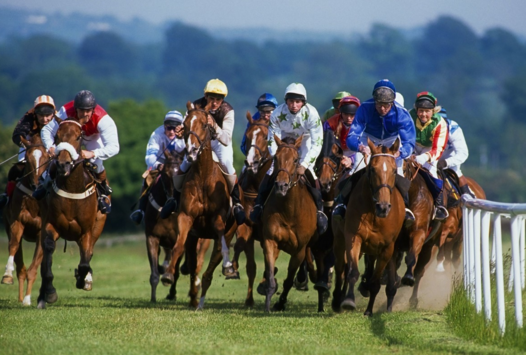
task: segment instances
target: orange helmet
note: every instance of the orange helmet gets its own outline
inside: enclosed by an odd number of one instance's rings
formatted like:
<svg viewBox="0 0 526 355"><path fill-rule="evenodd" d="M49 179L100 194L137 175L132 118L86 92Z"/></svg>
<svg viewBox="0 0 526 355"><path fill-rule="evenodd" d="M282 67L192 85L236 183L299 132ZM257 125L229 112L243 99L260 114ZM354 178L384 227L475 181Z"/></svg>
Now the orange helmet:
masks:
<svg viewBox="0 0 526 355"><path fill-rule="evenodd" d="M54 113L55 111L55 106L54 101L52 97L48 95L42 95L38 97L37 97L34 102L34 110L36 114L48 115Z"/></svg>

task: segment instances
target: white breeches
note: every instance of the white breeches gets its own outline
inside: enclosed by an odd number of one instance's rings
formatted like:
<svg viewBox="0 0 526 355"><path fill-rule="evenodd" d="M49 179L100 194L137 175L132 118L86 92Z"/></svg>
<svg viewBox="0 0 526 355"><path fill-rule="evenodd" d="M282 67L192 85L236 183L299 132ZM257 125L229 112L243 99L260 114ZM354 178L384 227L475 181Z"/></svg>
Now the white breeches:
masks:
<svg viewBox="0 0 526 355"><path fill-rule="evenodd" d="M234 159L233 158L233 150L232 145L228 146L224 146L216 140L212 140L211 145L212 150L217 157L222 168L227 174L232 175L236 174L236 172L233 163ZM183 172L187 172L191 165L187 160L186 154L180 167Z"/></svg>
<svg viewBox="0 0 526 355"><path fill-rule="evenodd" d="M448 169L450 169L454 171L457 175L459 178L463 176L463 174L460 168L460 165L456 165L458 166L448 166Z"/></svg>
<svg viewBox="0 0 526 355"><path fill-rule="evenodd" d="M98 139L89 140L83 139L81 143L85 146L86 150L91 151L105 147L99 135ZM100 172L104 171L103 161L97 158L94 158L89 160L91 163L96 165L97 167L97 173L102 173Z"/></svg>

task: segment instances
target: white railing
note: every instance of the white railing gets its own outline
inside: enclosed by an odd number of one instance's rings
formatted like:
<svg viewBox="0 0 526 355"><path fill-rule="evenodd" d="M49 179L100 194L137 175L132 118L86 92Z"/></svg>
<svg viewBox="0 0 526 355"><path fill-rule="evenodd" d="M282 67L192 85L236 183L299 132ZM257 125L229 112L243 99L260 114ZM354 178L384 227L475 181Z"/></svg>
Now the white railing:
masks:
<svg viewBox="0 0 526 355"><path fill-rule="evenodd" d="M515 317L518 327L523 327L522 291L525 287L526 275L525 255L526 251L525 240L525 230L526 204L509 204L471 198L469 195L462 195L463 223L463 234L464 286L471 300L475 305L477 313L482 311L482 301L484 301L484 312L486 320L490 321L492 317L491 298L491 273L495 273L497 296L497 304L499 327L503 335L505 330L505 313L503 255L502 245L501 218L511 218L511 264L508 291L514 291L515 302ZM492 253L490 258L490 227L493 223L493 234Z"/></svg>

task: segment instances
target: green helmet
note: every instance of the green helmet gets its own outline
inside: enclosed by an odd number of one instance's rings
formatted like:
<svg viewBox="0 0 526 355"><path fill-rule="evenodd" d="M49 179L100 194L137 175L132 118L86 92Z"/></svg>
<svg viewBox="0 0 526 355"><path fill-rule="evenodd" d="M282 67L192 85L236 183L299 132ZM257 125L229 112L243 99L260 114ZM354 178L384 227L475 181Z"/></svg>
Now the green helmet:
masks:
<svg viewBox="0 0 526 355"><path fill-rule="evenodd" d="M352 95L348 92L344 91L341 91L336 94L336 96L332 99L335 100L341 100L343 97L350 96Z"/></svg>

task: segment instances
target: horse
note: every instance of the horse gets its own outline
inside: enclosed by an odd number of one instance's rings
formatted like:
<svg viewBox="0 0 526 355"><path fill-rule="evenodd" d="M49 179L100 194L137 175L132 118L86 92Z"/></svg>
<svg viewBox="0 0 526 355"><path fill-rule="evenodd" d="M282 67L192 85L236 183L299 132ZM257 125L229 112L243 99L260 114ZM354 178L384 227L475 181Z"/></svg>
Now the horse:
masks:
<svg viewBox="0 0 526 355"><path fill-rule="evenodd" d="M253 208L255 199L257 196L260 184L271 165L272 159L268 149L268 124L253 120L251 114L247 112L246 117L249 123L246 132L246 146L247 156L245 162L245 170L241 178L242 189L244 194L244 202L243 206L248 217ZM234 269L238 272L239 268L239 257L241 252L245 252L246 258L246 269L248 280L248 288L245 306L250 307L254 306L253 291L254 282L257 268L254 255L254 241L255 237L259 240L258 232L251 220L247 218L244 224L237 227L236 236L237 239L234 248L234 256L232 261Z"/></svg>
<svg viewBox="0 0 526 355"><path fill-rule="evenodd" d="M41 141L40 134L36 132L28 140L21 136L22 142L26 148L25 158L26 162L22 178L20 178L9 202L3 213L4 224L9 241L9 256L5 274L2 278L2 284L13 284L13 260L16 265L16 269L19 286L19 301L26 306L31 305L31 291L37 276L37 272L42 260L43 253L40 242L41 228L42 221L40 215L40 207L38 202L31 196L49 160L49 156ZM22 244L22 238L27 241L35 243L35 248L32 261L28 269L24 266ZM24 286L27 279L27 289L24 297Z"/></svg>
<svg viewBox="0 0 526 355"><path fill-rule="evenodd" d="M163 219L159 217L162 207L169 197L173 196L173 178L179 169L182 157L177 152L163 148L165 159L162 169L152 175L154 181L151 182L150 187L147 191L148 201L145 211L145 216L144 220L147 250L150 267L151 302L156 302L156 291L160 277L160 273L164 273L166 268L169 264L169 257L176 240L176 222L177 214L173 213L169 218ZM201 239L199 245L197 272L201 269L204 260L204 256L210 244L210 240L205 239ZM176 267L174 277L174 281L171 285L169 293L165 298L169 300L176 300L176 285L179 275L179 260ZM164 249L167 254L162 267L159 264L160 247ZM200 279L196 282L200 285Z"/></svg>
<svg viewBox="0 0 526 355"><path fill-rule="evenodd" d="M380 280L385 268L389 263L389 279L386 289L387 299L387 311L391 313L393 300L396 293L394 274L394 264L391 257L395 248L395 244L403 224L405 212L403 199L399 191L395 187L395 180L397 172L396 160L399 154L400 141L398 138L390 148L381 145L377 147L368 139L368 145L371 151L370 159L368 164L351 193L343 226L341 221L333 219L332 223L335 235L334 248L336 261L335 266L335 275L336 281L333 293L332 307L335 312L341 312L342 309L356 310L354 287L360 275L358 268L359 257L363 254L371 255L376 261L376 265L372 274L365 285L370 293L370 298L364 315L372 316L374 302L380 288ZM346 287L348 287L346 297L342 300ZM345 275L343 269L347 264Z"/></svg>
<svg viewBox="0 0 526 355"><path fill-rule="evenodd" d="M262 237L262 243L265 261L265 273L268 285L266 294L265 311L270 312L271 298L277 289L274 266L280 249L291 255L288 267L287 274L279 300L273 307L274 311L285 311L288 294L293 285L293 280L296 272L306 256L306 249L317 242L318 238L316 216L317 210L314 201L307 189L305 178L298 174L297 169L299 165L299 151L303 137L301 136L295 140L282 140L274 136L278 148L274 157L274 165L275 183L272 191L269 196L261 217ZM318 311L323 312L323 290L318 288ZM316 259L317 264L321 261ZM320 278L318 267L318 278Z"/></svg>
<svg viewBox="0 0 526 355"><path fill-rule="evenodd" d="M462 245L463 241L462 232L462 209L459 202L461 194L454 190L447 180L445 184L445 188L449 196L456 195L456 198L448 198L448 206L449 217L444 222L440 239L438 243L437 264L436 270L439 272L444 272L444 262L451 262L456 269L458 269L462 252ZM471 178L465 177L476 198L481 199L486 199L485 192L479 184ZM454 203L449 203L452 199Z"/></svg>
<svg viewBox="0 0 526 355"><path fill-rule="evenodd" d="M221 254L228 253L228 245L232 239L237 226L233 217L230 213L230 196L226 180L219 165L214 162L212 153L211 142L213 132L207 121L210 104L203 109L187 102L187 114L184 121L184 136L186 143L186 159L193 164L183 178L177 221L176 241L172 251L172 258L169 265L161 279L164 284L172 284L174 280L175 263L186 249L186 260L190 274L190 307L196 309L203 309L207 290L211 284L214 270L221 261ZM199 238L214 239L214 246L208 266L202 277L201 299L197 301L198 288L196 284L197 276L197 246Z"/></svg>
<svg viewBox="0 0 526 355"><path fill-rule="evenodd" d="M53 183L53 187L46 197L47 209L42 211L42 228L41 245L43 249L43 257L41 271L42 282L38 299L38 309L44 309L47 303L53 303L57 301L58 297L55 287L53 286L52 255L55 249L57 240L60 236L67 241L75 241L79 247L80 253L80 262L77 269L75 269L76 288L88 291L92 290L92 270L90 266L94 246L102 232L106 219L106 214L102 214L98 209L96 182L93 176L84 166L84 160L81 155L81 140L83 133L81 124L70 118L63 120L55 117L59 126L55 139L57 145L55 163L57 176Z"/></svg>

